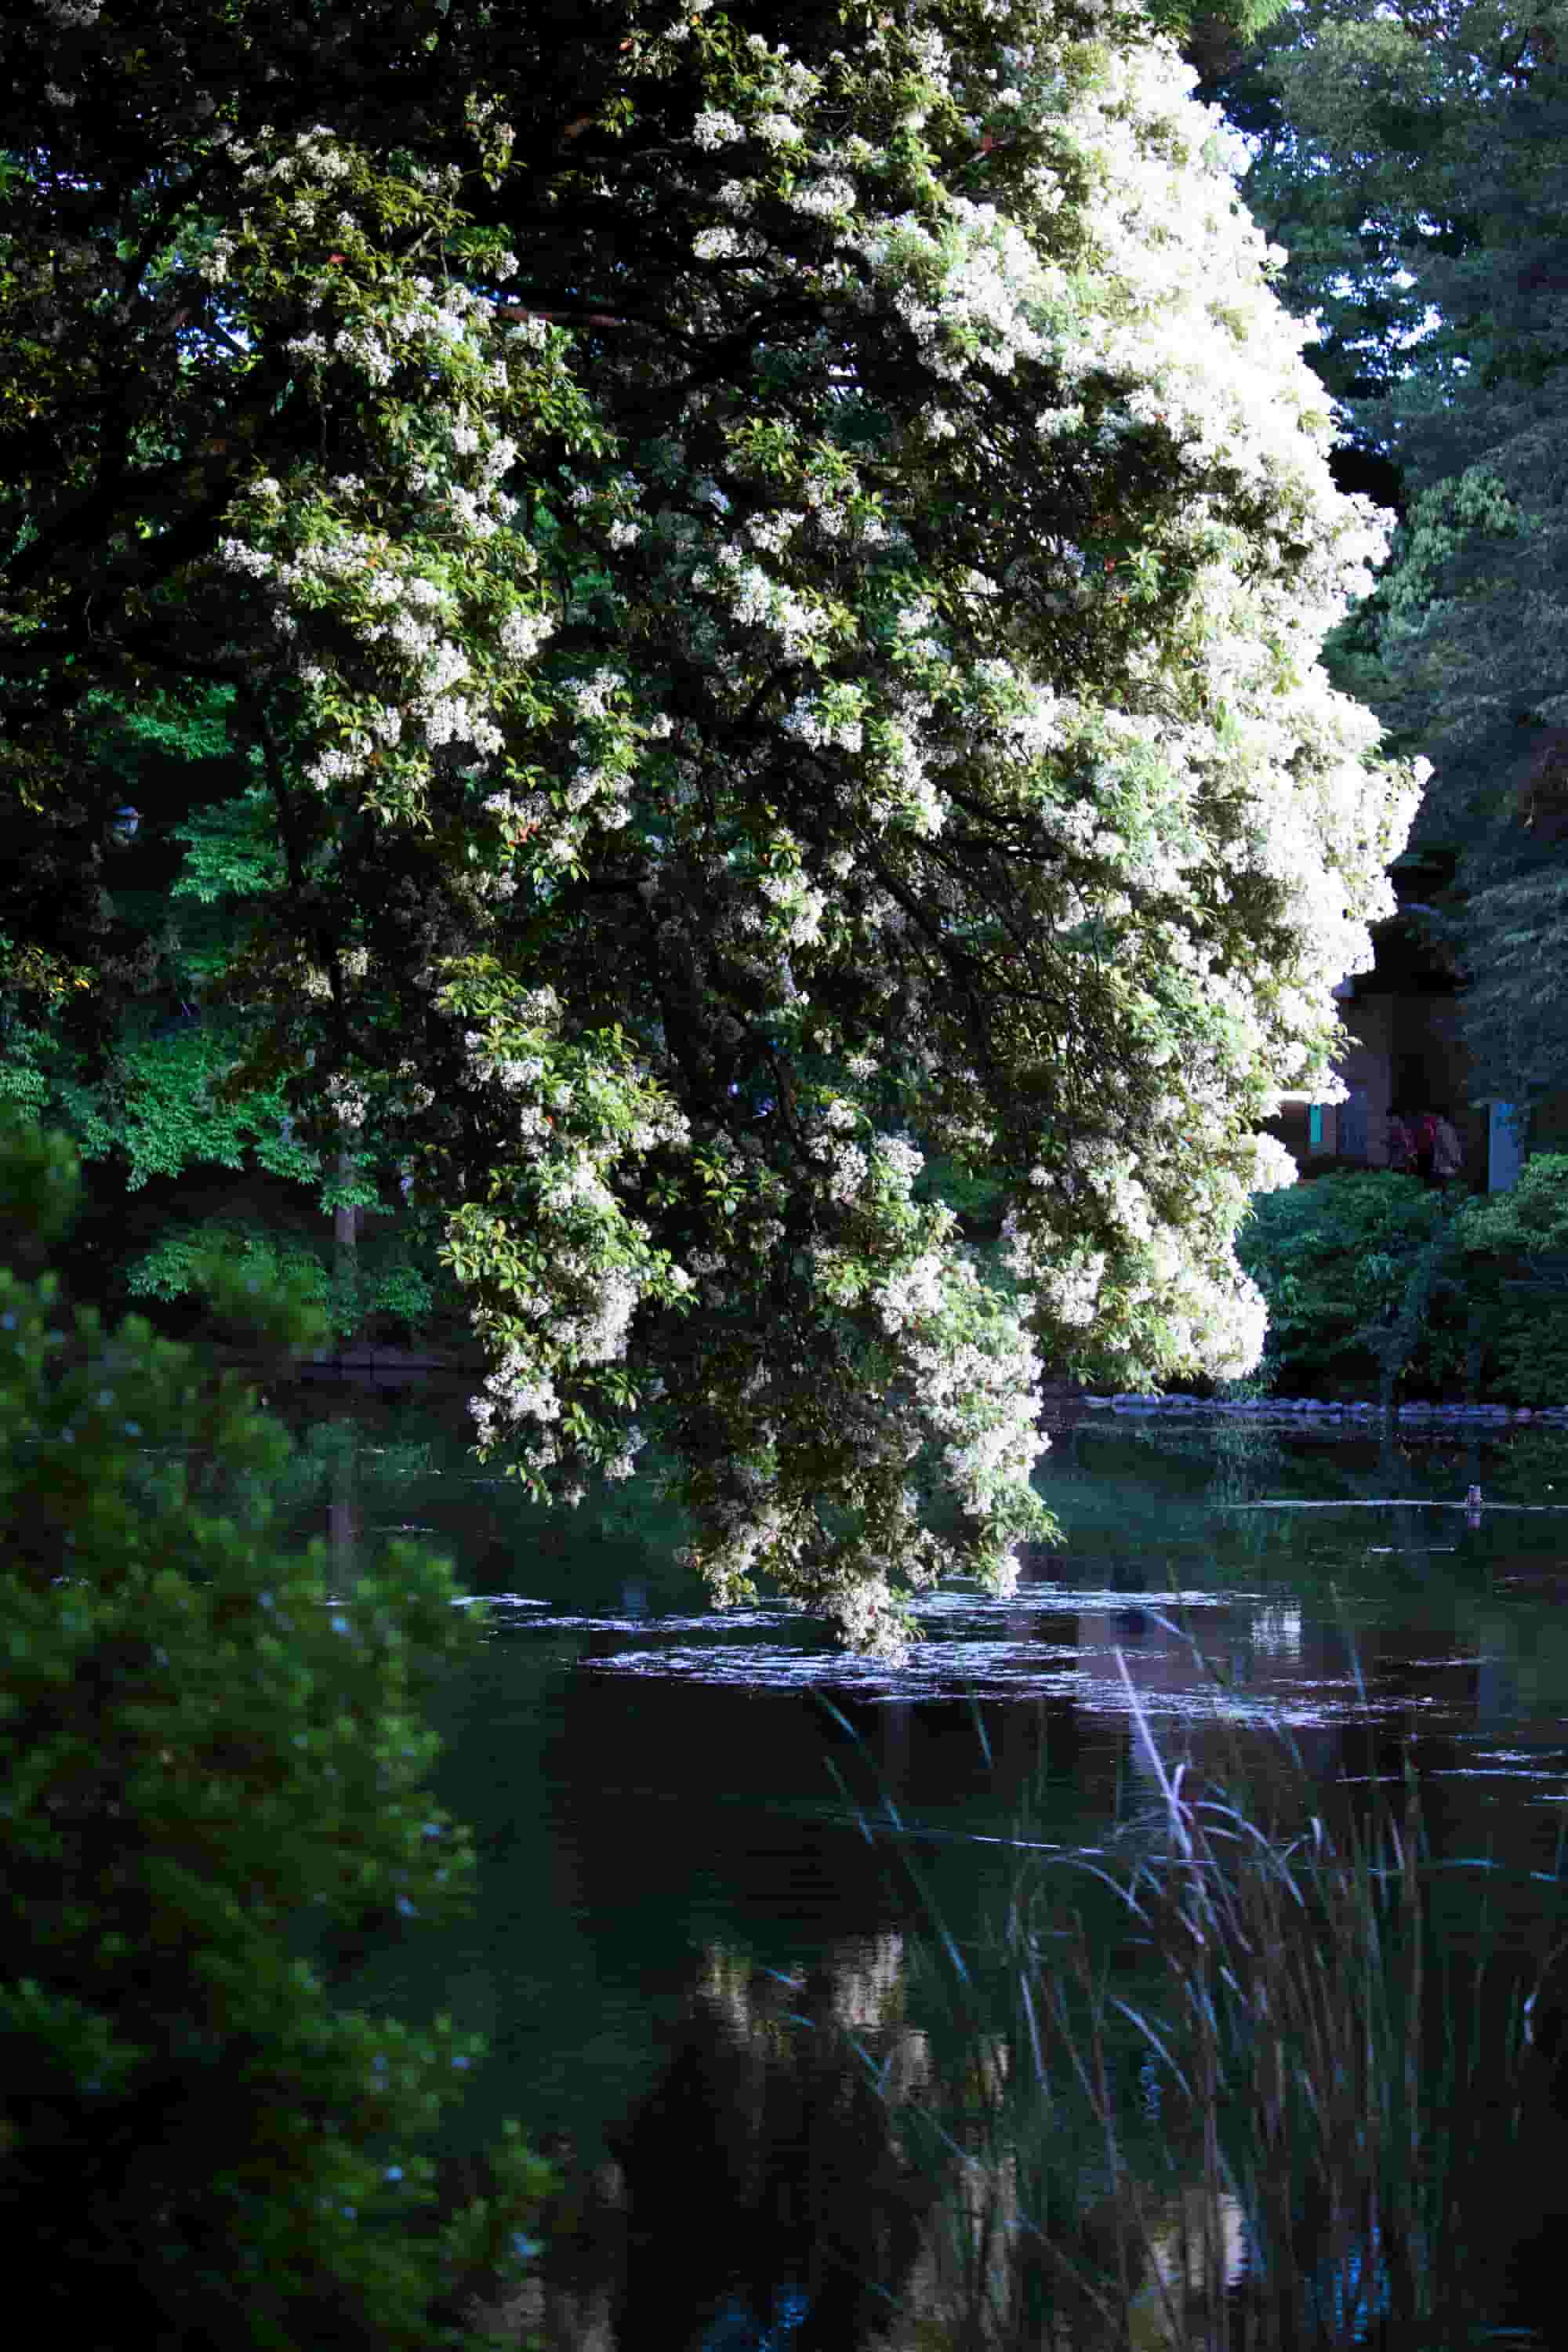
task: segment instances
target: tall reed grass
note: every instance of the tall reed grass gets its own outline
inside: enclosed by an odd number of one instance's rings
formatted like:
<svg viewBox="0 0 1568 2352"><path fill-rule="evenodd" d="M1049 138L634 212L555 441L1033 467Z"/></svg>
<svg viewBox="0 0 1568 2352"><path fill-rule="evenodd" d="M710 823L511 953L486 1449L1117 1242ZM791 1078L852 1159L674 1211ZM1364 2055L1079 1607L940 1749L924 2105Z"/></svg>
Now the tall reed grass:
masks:
<svg viewBox="0 0 1568 2352"><path fill-rule="evenodd" d="M947 2013L932 2038L936 2086L896 2117L896 2129L948 2182L927 2262L888 2340L901 2352L1298 2352L1355 2344L1413 2352L1547 2339L1495 2325L1500 2166L1518 2160L1531 2113L1531 2004L1557 1958L1559 1866L1521 1949L1489 1862L1439 1863L1431 1853L1415 1774L1327 1800L1284 1733L1272 1738L1265 1773L1235 1735L1225 1770L1200 1788L1171 1763L1118 1652L1115 1658L1153 1803L1096 1858L1034 1851L1021 1824L1017 1873L984 1959L967 1960L941 1921L931 1921L927 1957Z"/></svg>

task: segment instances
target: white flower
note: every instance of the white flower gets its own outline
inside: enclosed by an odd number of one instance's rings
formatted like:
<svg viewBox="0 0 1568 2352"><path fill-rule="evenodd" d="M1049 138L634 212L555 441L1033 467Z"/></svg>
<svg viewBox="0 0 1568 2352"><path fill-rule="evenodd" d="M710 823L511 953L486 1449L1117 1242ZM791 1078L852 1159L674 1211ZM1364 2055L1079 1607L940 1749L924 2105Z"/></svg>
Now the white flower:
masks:
<svg viewBox="0 0 1568 2352"><path fill-rule="evenodd" d="M738 141L744 135L742 126L733 115L720 110L704 110L696 116L693 125L693 136L698 145L710 150Z"/></svg>
<svg viewBox="0 0 1568 2352"><path fill-rule="evenodd" d="M218 562L226 569L258 578L265 578L273 574L277 568L274 557L265 550L251 546L233 537L220 541L217 551Z"/></svg>

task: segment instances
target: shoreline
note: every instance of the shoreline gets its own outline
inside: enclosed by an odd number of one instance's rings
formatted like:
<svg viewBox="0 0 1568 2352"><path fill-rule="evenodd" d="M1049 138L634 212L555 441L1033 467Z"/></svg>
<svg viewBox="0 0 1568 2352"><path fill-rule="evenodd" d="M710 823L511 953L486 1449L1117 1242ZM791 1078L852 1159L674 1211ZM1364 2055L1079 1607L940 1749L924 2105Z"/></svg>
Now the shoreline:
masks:
<svg viewBox="0 0 1568 2352"><path fill-rule="evenodd" d="M1194 1415L1208 1419L1377 1425L1385 1419L1383 1407L1375 1401L1303 1397L1237 1400L1207 1399L1184 1394L1103 1394L1080 1390L1052 1402L1140 1420ZM1568 1403L1546 1407L1512 1406L1506 1403L1404 1399L1391 1407L1385 1418L1404 1424L1461 1423L1474 1427L1568 1426Z"/></svg>

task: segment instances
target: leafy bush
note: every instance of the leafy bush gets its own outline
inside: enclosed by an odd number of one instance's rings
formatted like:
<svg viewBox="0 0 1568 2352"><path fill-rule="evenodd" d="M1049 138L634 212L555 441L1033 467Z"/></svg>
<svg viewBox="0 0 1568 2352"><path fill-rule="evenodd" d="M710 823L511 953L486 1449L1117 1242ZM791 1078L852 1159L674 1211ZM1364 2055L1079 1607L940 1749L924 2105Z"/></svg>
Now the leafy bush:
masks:
<svg viewBox="0 0 1568 2352"><path fill-rule="evenodd" d="M1504 1398L1531 1405L1568 1401L1568 1154L1541 1154L1529 1160L1513 1190L1467 1204L1459 1221L1458 1234L1486 1384Z"/></svg>
<svg viewBox="0 0 1568 2352"><path fill-rule="evenodd" d="M172 1301L205 1291L214 1262L231 1264L270 1294L281 1289L303 1307L322 1311L330 1329L331 1276L317 1254L300 1242L268 1233L257 1224L214 1223L175 1225L130 1267L125 1280L132 1296Z"/></svg>
<svg viewBox="0 0 1568 2352"><path fill-rule="evenodd" d="M428 2032L337 2008L300 1951L310 1936L445 1920L467 1908L474 1866L469 1837L426 1794L437 1743L421 1710L435 1678L465 1660L478 1633L444 1563L412 1545L391 1547L384 1571L333 1597L324 1547L289 1557L268 1541L267 1494L289 1444L240 1388L132 1318L110 1337L84 1309L68 1334L55 1277L0 1274L0 1487L7 1539L0 1569L0 2189L45 2324L84 2342L88 2313L112 2307L116 2344L284 2352L306 2345L419 2347L466 2340L456 2316L472 2262L517 2275L548 2176L513 2133L490 2160L485 2208L439 2228L433 2162L419 2152L483 2048L440 2018ZM79 1181L69 1144L33 1129L0 1134L0 1234L11 1257L66 1230ZM265 1339L282 1345L321 1339L321 1324L237 1266L213 1274L229 1312L249 1302ZM143 1448L178 1463L152 1505L133 1475ZM207 1489L219 1477L255 1497L239 1517L219 1516Z"/></svg>
<svg viewBox="0 0 1568 2352"><path fill-rule="evenodd" d="M1237 1243L1240 1260L1265 1292L1270 1325L1263 1369L1272 1387L1293 1387L1328 1374L1363 1379L1385 1368L1429 1389L1476 1384L1490 1396L1531 1405L1568 1400L1568 1155L1541 1154L1530 1160L1512 1191L1458 1206L1411 1177L1373 1173L1314 1180L1258 1199Z"/></svg>
<svg viewBox="0 0 1568 2352"><path fill-rule="evenodd" d="M132 1296L172 1301L202 1293L214 1254L233 1259L268 1287L282 1286L300 1300L323 1310L329 1333L340 1339L354 1336L371 1318L384 1318L403 1326L411 1335L424 1325L433 1307L433 1291L429 1276L395 1248L380 1258L374 1234L361 1244L364 1261L349 1278L336 1278L319 1252L300 1238L267 1230L257 1223L216 1223L174 1225L130 1268L126 1282Z"/></svg>
<svg viewBox="0 0 1568 2352"><path fill-rule="evenodd" d="M1265 1361L1274 1388L1296 1386L1329 1371L1363 1378L1378 1371L1423 1263L1434 1282L1401 1368L1415 1381L1433 1386L1464 1375L1468 1322L1458 1283L1444 1271L1455 1219L1446 1197L1414 1177L1371 1172L1313 1180L1258 1197L1237 1239L1237 1256L1263 1292L1269 1310Z"/></svg>

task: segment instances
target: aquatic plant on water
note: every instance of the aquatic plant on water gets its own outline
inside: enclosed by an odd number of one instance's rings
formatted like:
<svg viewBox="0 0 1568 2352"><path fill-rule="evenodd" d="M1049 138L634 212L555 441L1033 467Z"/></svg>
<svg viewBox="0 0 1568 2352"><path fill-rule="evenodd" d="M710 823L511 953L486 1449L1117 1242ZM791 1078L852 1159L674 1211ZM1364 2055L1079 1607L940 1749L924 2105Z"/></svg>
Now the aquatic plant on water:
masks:
<svg viewBox="0 0 1568 2352"><path fill-rule="evenodd" d="M1280 1734L1266 1789L1235 1741L1225 1775L1200 1788L1167 1759L1118 1653L1137 1748L1156 1798L1097 1858L1036 1844L1020 1823L1017 1869L988 1952L968 1959L940 1920L931 1920L926 1958L945 1996L946 2029L931 2036L939 2083L897 2120L946 2181L930 2261L889 2342L910 2352L1285 2352L1357 2344L1406 2348L1544 2341L1500 2307L1499 2167L1525 2167L1542 2097L1531 2012L1553 1961L1562 1871L1542 1891L1528 1952L1505 1934L1492 1865L1434 1858L1413 1771L1331 1798Z"/></svg>

